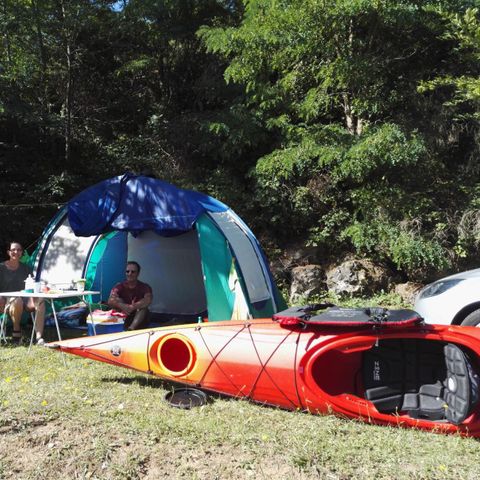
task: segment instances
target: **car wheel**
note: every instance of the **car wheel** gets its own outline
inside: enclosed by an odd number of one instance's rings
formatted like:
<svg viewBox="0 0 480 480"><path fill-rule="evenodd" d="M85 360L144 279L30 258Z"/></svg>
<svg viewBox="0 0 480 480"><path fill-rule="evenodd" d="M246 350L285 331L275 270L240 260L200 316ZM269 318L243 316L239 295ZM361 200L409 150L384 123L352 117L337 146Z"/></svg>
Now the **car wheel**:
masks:
<svg viewBox="0 0 480 480"><path fill-rule="evenodd" d="M479 326L480 324L480 309L477 309L471 313L462 321L461 325L464 326Z"/></svg>

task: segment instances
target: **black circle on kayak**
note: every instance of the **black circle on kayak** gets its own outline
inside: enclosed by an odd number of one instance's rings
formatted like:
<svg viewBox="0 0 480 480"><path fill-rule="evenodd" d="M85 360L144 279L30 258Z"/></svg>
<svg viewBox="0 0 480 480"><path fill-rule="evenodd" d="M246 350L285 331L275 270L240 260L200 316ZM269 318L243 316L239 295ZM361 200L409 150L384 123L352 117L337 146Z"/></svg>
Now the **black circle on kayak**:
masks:
<svg viewBox="0 0 480 480"><path fill-rule="evenodd" d="M165 396L165 400L172 406L177 408L186 409L190 409L194 407L198 407L207 404L207 394L200 390L193 388L181 388L179 389L175 389L169 392Z"/></svg>

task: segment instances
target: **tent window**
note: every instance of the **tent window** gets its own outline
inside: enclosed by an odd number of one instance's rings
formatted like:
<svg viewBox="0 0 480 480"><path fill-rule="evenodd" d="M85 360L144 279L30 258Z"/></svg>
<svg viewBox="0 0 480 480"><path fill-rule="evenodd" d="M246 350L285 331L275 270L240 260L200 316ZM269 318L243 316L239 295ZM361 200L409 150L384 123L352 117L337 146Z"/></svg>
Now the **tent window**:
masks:
<svg viewBox="0 0 480 480"><path fill-rule="evenodd" d="M227 239L236 258L241 269L241 273L247 290L249 299L251 303L262 302L270 299L271 297L259 259L256 252L247 235L237 224L228 212L223 212L219 213L212 213L210 214Z"/></svg>
<svg viewBox="0 0 480 480"><path fill-rule="evenodd" d="M41 279L53 284L64 285L70 285L73 280L81 278L84 265L91 246L96 237L77 237L71 228L67 217L52 235L46 251L37 270L40 271Z"/></svg>

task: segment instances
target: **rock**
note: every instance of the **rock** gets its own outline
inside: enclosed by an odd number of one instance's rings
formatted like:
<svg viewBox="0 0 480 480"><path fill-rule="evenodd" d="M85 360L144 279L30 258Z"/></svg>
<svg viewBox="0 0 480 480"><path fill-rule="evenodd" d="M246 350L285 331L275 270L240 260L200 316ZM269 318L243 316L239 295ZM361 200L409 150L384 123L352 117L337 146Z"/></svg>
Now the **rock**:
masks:
<svg viewBox="0 0 480 480"><path fill-rule="evenodd" d="M420 283L416 282L405 282L407 283L397 284L394 290L396 294L400 295L400 296L404 302L413 305L417 296L419 292L423 287L424 285Z"/></svg>
<svg viewBox="0 0 480 480"><path fill-rule="evenodd" d="M319 265L307 265L293 268L291 271L291 275L292 279L290 291L290 302L294 304L298 302L306 299L311 296L318 295L325 291L325 276L323 268Z"/></svg>
<svg viewBox="0 0 480 480"><path fill-rule="evenodd" d="M387 290L391 282L392 275L385 267L373 263L372 261L364 259L351 259L343 262L343 263L328 270L326 274L326 282L329 291L339 296L352 295L369 295L377 293L381 290Z"/></svg>
<svg viewBox="0 0 480 480"><path fill-rule="evenodd" d="M293 268L299 266L304 266L313 264L316 265L320 264L322 260L321 255L317 247L306 246L302 244L294 244L285 249L280 259L281 262L285 269L291 270Z"/></svg>
<svg viewBox="0 0 480 480"><path fill-rule="evenodd" d="M290 284L290 272L284 265L280 259L272 259L269 263L271 273L276 285L280 288L282 288Z"/></svg>
<svg viewBox="0 0 480 480"><path fill-rule="evenodd" d="M319 265L320 261L320 257L318 247L308 247L301 244L296 244L290 246L282 252L282 254L278 256L272 255L270 258L270 268L273 277L278 287L286 290L291 288L292 284L296 284L293 278L293 270L297 267L304 267L311 264ZM324 273L322 275L323 280L324 282Z"/></svg>

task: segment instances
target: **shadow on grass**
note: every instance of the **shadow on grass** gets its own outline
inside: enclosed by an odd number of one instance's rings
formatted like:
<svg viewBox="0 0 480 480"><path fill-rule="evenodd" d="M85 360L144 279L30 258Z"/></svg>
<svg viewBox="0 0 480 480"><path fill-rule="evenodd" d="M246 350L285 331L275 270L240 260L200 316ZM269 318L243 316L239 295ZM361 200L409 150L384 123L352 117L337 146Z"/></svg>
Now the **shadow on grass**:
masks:
<svg viewBox="0 0 480 480"><path fill-rule="evenodd" d="M66 339L82 337L88 336L86 329L78 328L71 328L61 327L60 331L62 339ZM46 342L58 340L58 335L55 327L45 327L43 334L43 336ZM32 331L32 324L22 325L22 331L23 343L30 342ZM6 334L7 340L11 340L12 334L12 329L9 325L6 330Z"/></svg>
<svg viewBox="0 0 480 480"><path fill-rule="evenodd" d="M61 336L62 340L83 337L87 336L87 331L82 329L62 328L61 331ZM0 341L0 348L16 348L20 345L12 340L12 331L10 327L6 332L6 341ZM53 342L58 340L58 335L54 327L48 327L44 329L43 337L46 343ZM22 327L22 335L21 346L27 347L30 345L32 333L32 326ZM36 344L35 339L33 344Z"/></svg>
<svg viewBox="0 0 480 480"><path fill-rule="evenodd" d="M70 328L62 327L60 331L63 340L68 339L75 338L84 337L88 336L86 329ZM44 333L44 337L46 341L53 341L58 340L56 329L53 327L46 327Z"/></svg>
<svg viewBox="0 0 480 480"><path fill-rule="evenodd" d="M123 377L119 378L113 377L105 377L101 378L101 381L107 383L119 383L127 385L138 385L142 387L159 388L169 391L188 388L200 390L207 394L210 402L217 399L235 403L240 402L245 402L262 406L268 408L279 409L279 407L274 405L266 404L259 402L255 402L248 398L243 396L236 397L221 393L201 388L195 385L190 385L169 380L165 380L154 376L151 377L138 375L134 377Z"/></svg>
<svg viewBox="0 0 480 480"><path fill-rule="evenodd" d="M51 419L47 420L41 418L29 416L30 417L15 418L17 417L7 418L3 418L0 422L0 434L3 434L7 432L12 433L18 433L24 431L28 428L36 428L44 426L48 424Z"/></svg>
<svg viewBox="0 0 480 480"><path fill-rule="evenodd" d="M101 378L101 381L107 383L119 383L127 385L138 385L144 388L158 388L166 390L165 396L172 392L185 389L198 390L202 391L206 396L206 403L210 404L214 402L215 400L223 398L229 400L233 400L233 398L216 392L210 392L197 387L194 385L188 385L180 383L161 379L157 377L152 377L137 376L133 377L121 377L123 378L105 377Z"/></svg>
<svg viewBox="0 0 480 480"><path fill-rule="evenodd" d="M135 384L143 387L147 387L168 389L172 388L173 382L166 381L157 377L147 377L138 375L134 377L123 377L119 378L111 377L105 377L101 378L101 381L107 383Z"/></svg>

